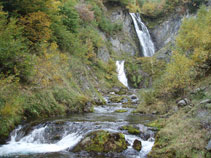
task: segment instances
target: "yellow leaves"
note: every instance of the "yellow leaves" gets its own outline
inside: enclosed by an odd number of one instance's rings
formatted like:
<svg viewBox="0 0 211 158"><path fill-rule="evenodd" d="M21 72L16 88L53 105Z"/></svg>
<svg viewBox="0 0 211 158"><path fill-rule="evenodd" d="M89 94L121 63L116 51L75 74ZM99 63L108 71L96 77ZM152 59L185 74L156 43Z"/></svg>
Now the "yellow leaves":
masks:
<svg viewBox="0 0 211 158"><path fill-rule="evenodd" d="M54 42L50 44L50 49L49 47L50 51L56 51L58 47L57 43Z"/></svg>
<svg viewBox="0 0 211 158"><path fill-rule="evenodd" d="M43 13L45 12L38 11L38 12L31 13L25 16L20 18L20 22L24 27L24 33L27 38L31 41L31 45L34 47L36 43L45 43L49 40L51 36L51 32L50 27L51 23L50 19L47 14Z"/></svg>
<svg viewBox="0 0 211 158"><path fill-rule="evenodd" d="M158 2L156 1L157 2L153 1L149 1L145 2L141 8L141 12L146 15L149 16L156 16L158 15L163 11L164 7L164 6L166 2L165 0L162 0Z"/></svg>
<svg viewBox="0 0 211 158"><path fill-rule="evenodd" d="M128 4L126 8L130 10L129 11L133 13L140 12L141 11L139 6L135 4L129 3L131 4Z"/></svg>
<svg viewBox="0 0 211 158"><path fill-rule="evenodd" d="M4 75L0 75L0 91L4 91L4 89L8 88L11 84L15 84L14 85L18 83L19 82L19 78L16 77L12 75L5 77Z"/></svg>
<svg viewBox="0 0 211 158"><path fill-rule="evenodd" d="M193 70L193 68L194 62L190 59L189 59L183 54L177 53L179 52L174 52L172 58L171 62L167 65L166 72L164 77L164 81L163 85L164 85L166 91L173 91L182 90L188 86L189 85L193 84L194 77L195 73Z"/></svg>

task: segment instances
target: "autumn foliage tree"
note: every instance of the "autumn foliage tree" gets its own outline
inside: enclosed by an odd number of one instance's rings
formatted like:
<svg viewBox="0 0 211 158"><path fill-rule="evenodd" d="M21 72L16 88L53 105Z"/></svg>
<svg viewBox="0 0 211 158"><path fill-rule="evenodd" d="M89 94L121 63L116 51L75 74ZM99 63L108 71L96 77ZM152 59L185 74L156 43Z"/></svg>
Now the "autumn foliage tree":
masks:
<svg viewBox="0 0 211 158"><path fill-rule="evenodd" d="M194 80L195 74L195 72L193 66L193 61L190 59L186 57L187 56L183 54L175 51L171 59L171 62L167 64L166 70L164 75L163 76L163 83L161 84L163 88L162 91L164 91L166 93L171 93L175 95L184 95L185 91L185 88L192 85Z"/></svg>
<svg viewBox="0 0 211 158"><path fill-rule="evenodd" d="M28 14L20 19L20 23L23 27L24 25L24 36L28 38L30 42L29 45L30 45L30 49L36 53L41 49L38 48L42 48L43 45L49 40L51 36L51 32L50 27L51 23L50 19L46 13L38 11L39 12L36 12Z"/></svg>

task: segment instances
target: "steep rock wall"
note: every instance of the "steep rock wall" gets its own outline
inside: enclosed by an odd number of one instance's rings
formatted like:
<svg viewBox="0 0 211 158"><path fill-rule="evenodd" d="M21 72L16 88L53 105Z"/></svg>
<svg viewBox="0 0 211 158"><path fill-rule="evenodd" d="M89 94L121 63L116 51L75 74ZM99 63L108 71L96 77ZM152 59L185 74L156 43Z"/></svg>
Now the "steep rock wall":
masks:
<svg viewBox="0 0 211 158"><path fill-rule="evenodd" d="M122 7L119 6L112 3L106 3L105 5L107 10L106 13L112 23L118 23L122 24L122 30L119 32L115 33L112 35L108 35L100 30L100 35L103 40L107 43L106 46L103 47L98 50L98 58L102 59L103 61L108 62L108 61L111 56L120 59L122 59L124 55L128 56L132 56L139 55L141 50L140 47L136 33L134 28L132 19L129 14L127 10Z"/></svg>

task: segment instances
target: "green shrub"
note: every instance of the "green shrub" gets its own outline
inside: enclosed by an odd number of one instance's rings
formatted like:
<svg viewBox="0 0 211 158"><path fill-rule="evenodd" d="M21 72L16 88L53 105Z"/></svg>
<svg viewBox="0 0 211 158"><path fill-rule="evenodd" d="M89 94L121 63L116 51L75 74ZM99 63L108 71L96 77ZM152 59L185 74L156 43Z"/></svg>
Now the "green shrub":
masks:
<svg viewBox="0 0 211 158"><path fill-rule="evenodd" d="M154 90L150 89L148 90L146 90L141 92L141 96L145 104L145 105L149 105L155 103L156 101L156 94Z"/></svg>
<svg viewBox="0 0 211 158"><path fill-rule="evenodd" d="M68 0L67 2L62 5L64 6L61 6L59 12L62 17L62 21L65 26L66 26L68 31L70 31L74 33L78 33L77 32L79 25L79 17L78 13L74 7L77 4L72 0Z"/></svg>
<svg viewBox="0 0 211 158"><path fill-rule="evenodd" d="M189 86L193 85L195 76L195 71L193 65L193 61L185 56L186 55L176 52L174 52L173 57L172 55L170 63L168 63L166 68L165 73L163 76L163 79L161 83L160 90L161 93L171 93L177 95L184 95L185 91L185 87L186 88Z"/></svg>
<svg viewBox="0 0 211 158"><path fill-rule="evenodd" d="M22 31L24 30L20 27L16 25L17 21L18 20L11 18L7 21L7 16L5 12L0 11L0 73L11 74L18 74L21 78L22 79L26 79L31 75L33 67L33 61L32 59L33 57L29 55L28 47L27 45L27 41L22 35Z"/></svg>

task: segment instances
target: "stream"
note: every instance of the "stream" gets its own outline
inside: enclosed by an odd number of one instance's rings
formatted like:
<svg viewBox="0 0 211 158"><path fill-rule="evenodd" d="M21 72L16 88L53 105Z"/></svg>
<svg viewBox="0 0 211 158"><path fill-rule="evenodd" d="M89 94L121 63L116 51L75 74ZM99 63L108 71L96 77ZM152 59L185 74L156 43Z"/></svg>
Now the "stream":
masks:
<svg viewBox="0 0 211 158"><path fill-rule="evenodd" d="M88 158L97 157L101 158L110 157L133 158L143 158L147 156L151 149L154 143L154 132L149 128L143 125L154 119L152 116L130 113L134 110L123 106L127 104L128 99L131 99L133 106L137 106L138 99L134 94L128 95L122 95L123 98L121 102L111 102L111 97L120 96L114 93L116 92L112 92L107 96L105 96L106 104L94 107L95 111L94 113L78 114L71 114L71 116L63 118L58 118L50 119L43 121L39 123L30 123L23 125L18 126L11 134L11 137L7 144L0 146L0 156L4 157L31 158L77 158L81 157ZM93 155L93 153L89 153L85 152L75 153L71 152L71 149L85 137L89 133L98 130L104 130L114 132L120 132L124 134L126 139L129 144L128 149L121 153L113 153ZM142 131L140 135L134 135L130 134L125 130L121 130L120 127L127 125L134 125ZM132 148L133 143L136 138L142 142L142 150L138 152ZM114 111L119 110L120 108L128 111L124 113L118 113Z"/></svg>

